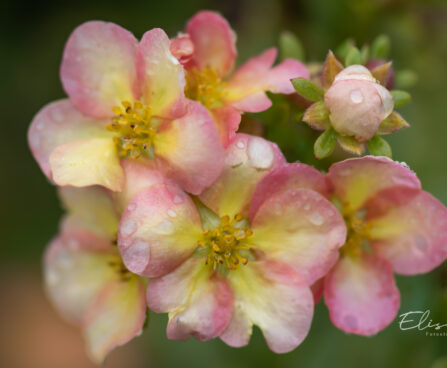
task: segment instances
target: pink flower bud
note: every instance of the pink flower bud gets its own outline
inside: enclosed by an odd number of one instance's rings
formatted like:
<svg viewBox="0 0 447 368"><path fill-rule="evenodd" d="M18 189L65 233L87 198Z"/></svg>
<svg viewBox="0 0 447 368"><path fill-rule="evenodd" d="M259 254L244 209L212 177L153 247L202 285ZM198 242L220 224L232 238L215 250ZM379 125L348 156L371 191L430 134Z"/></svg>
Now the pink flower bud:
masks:
<svg viewBox="0 0 447 368"><path fill-rule="evenodd" d="M336 131L344 135L353 136L358 140L362 142L371 139L377 131L381 123L393 110L394 105L392 97L388 90L377 82L371 74L368 69L360 65L352 65L345 69L336 76L334 82L325 95L325 104L330 112L330 119L333 126Z"/></svg>
<svg viewBox="0 0 447 368"><path fill-rule="evenodd" d="M178 59L180 63L184 65L188 63L192 57L194 50L194 45L189 35L187 34L179 34L175 39L171 40L170 51L174 57Z"/></svg>

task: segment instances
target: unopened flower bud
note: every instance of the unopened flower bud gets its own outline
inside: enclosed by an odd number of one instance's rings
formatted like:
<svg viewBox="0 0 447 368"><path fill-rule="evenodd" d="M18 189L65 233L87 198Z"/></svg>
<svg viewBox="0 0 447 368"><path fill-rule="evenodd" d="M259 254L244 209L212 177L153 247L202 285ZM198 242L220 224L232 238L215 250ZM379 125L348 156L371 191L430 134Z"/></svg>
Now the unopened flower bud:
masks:
<svg viewBox="0 0 447 368"><path fill-rule="evenodd" d="M343 135L354 136L358 141L362 142L367 141L373 137L377 131L381 123L394 109L393 99L389 91L384 87L379 84L371 74L368 69L360 65L353 65L348 67L338 74L330 88L327 91L324 98L325 104L330 112L330 118L332 125L337 132Z"/></svg>

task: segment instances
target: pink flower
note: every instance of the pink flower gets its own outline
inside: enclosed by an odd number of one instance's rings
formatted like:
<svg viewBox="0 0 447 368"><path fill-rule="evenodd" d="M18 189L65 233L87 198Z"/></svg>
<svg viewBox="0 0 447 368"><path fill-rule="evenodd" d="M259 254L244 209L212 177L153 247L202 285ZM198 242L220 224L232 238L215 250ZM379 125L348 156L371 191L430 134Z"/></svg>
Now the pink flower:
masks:
<svg viewBox="0 0 447 368"><path fill-rule="evenodd" d="M363 335L372 335L383 329L394 320L399 308L400 296L394 281L393 272L405 275L414 275L431 271L447 259L447 208L431 195L421 189L421 185L416 175L404 165L382 157L365 156L367 157L346 160L332 165L326 177L326 182L320 180L320 185L314 185L314 189L332 200L339 208L346 222L348 233L346 242L340 250L341 257L324 280L324 299L329 309L331 321L339 328L347 332ZM301 186L291 173L300 169L298 165L291 164L278 170L275 176L270 177L271 182L282 183L279 187L272 187L269 182L265 184L272 195L276 192ZM314 285L317 299L319 292L319 285Z"/></svg>
<svg viewBox="0 0 447 368"><path fill-rule="evenodd" d="M71 35L65 47L61 69L61 81L69 98L51 103L43 108L35 117L30 127L28 136L30 148L43 171L55 184L77 186L102 185L114 191L121 191L124 180L123 170L120 164L120 158L137 159L141 157L151 157L158 168L181 184L184 189L196 195L216 179L222 169L223 151L219 143L219 137L210 114L199 103L187 100L184 95L185 80L183 67L170 52L170 40L162 29L153 29L145 33L140 43L131 33L115 24L96 21L91 21L79 26Z"/></svg>
<svg viewBox="0 0 447 368"><path fill-rule="evenodd" d="M60 191L62 199L70 214L64 218L60 232L49 245L45 254L44 265L45 284L48 295L55 306L65 318L81 326L91 359L98 363L102 362L107 354L116 347L125 344L141 332L146 318L145 285L144 279L128 271L122 262L115 243L118 218L114 211L113 204L105 190L99 187L79 188L64 187Z"/></svg>
<svg viewBox="0 0 447 368"><path fill-rule="evenodd" d="M313 298L310 285L325 275L338 259L338 249L345 241L346 227L340 214L328 200L312 189L325 184L324 177L311 167L303 165L293 178L303 186L277 191L271 196L270 189L281 184L270 180L270 176L285 165L285 159L276 145L261 138L239 134L227 150L224 169L217 181L194 201L177 186L168 184L155 185L140 191L131 201L120 222L118 236L118 246L125 265L134 273L151 278L147 291L148 305L154 312L169 312L168 338L184 340L192 335L201 340L219 337L231 346L247 345L254 323L260 327L270 348L279 353L290 351L300 344L308 333L313 313Z"/></svg>
<svg viewBox="0 0 447 368"><path fill-rule="evenodd" d="M330 113L330 121L335 130L342 135L353 136L360 142L365 142L372 138L378 130L380 125L384 119L392 113L394 105L392 96L388 90L377 82L368 69L360 65L353 65L344 69L338 74L337 74L333 83L324 95L324 102Z"/></svg>
<svg viewBox="0 0 447 368"><path fill-rule="evenodd" d="M298 61L289 59L272 68L277 52L275 48L269 49L257 56L250 59L233 73L232 72L236 56L236 36L226 20L217 13L209 11L201 11L190 19L186 28L186 35L181 35L172 41L171 50L181 50L179 60L183 62L188 70L186 76L186 96L191 99L200 102L209 109L215 121L222 142L226 147L234 140L243 112L259 112L267 109L272 105L265 92L268 91L276 93L291 94L295 91L289 79L299 77L309 78L309 73L306 67ZM187 50L191 51L190 58L186 58ZM188 43L187 38L191 41L192 45Z"/></svg>

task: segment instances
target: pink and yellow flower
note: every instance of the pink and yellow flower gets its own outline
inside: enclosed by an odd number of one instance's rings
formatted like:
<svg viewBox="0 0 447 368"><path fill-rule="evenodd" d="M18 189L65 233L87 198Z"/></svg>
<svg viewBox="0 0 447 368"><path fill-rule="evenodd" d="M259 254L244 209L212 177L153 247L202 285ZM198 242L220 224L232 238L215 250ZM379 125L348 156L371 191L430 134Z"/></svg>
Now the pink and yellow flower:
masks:
<svg viewBox="0 0 447 368"><path fill-rule="evenodd" d="M300 165L301 171L294 177L303 187L277 191L271 196L270 187L263 184L277 170L285 165L285 159L276 145L261 138L239 134L226 151L225 167L219 179L198 198L191 198L177 186L164 183L141 190L131 201L124 212L119 226L118 246L126 267L134 273L150 278L147 291L148 305L154 312L169 312L168 337L172 339L187 339L191 334L202 341L218 337L231 346L242 346L248 344L254 323L260 327L270 348L279 353L290 351L300 344L309 331L313 313L313 298L310 285L325 275L337 260L339 247L345 242L346 228L342 217L333 205L312 187L325 184L318 171L306 165Z"/></svg>
<svg viewBox="0 0 447 368"><path fill-rule="evenodd" d="M447 209L440 201L421 189L421 185L416 175L404 165L386 158L368 156L347 160L332 165L326 177L326 183L319 178L320 185L315 185L314 189L332 199L344 217L348 230L347 241L340 250L340 259L324 279L324 290L315 285L316 294L323 292L325 301L329 309L331 320L337 327L347 332L363 335L372 335L383 329L395 319L400 305L400 295L394 280L393 272L404 275L414 275L431 271L447 259ZM291 164L272 174L269 181L281 183L276 189L267 182L265 184L272 194L276 191L302 186L291 174L300 168L296 164Z"/></svg>
<svg viewBox="0 0 447 368"><path fill-rule="evenodd" d="M233 141L241 119L241 112L258 112L266 110L272 105L265 92L269 91L274 93L291 94L295 91L289 79L297 77L309 78L309 73L305 65L296 60L288 59L276 66L272 67L277 55L276 49L272 48L255 57L251 58L233 73L232 71L236 57L236 35L224 18L212 11L201 11L191 18L186 27L186 33L173 40L171 44L171 50L187 68L186 79L186 96L191 99L200 102L209 109L215 121L222 142L226 147Z"/></svg>
<svg viewBox="0 0 447 368"><path fill-rule="evenodd" d="M69 98L51 103L43 108L35 117L30 127L28 136L30 148L43 171L55 184L78 186L101 185L113 191L121 191L124 181L124 173L119 159L147 157L153 158L155 166L180 183L185 190L197 194L214 181L222 170L223 154L216 128L210 115L200 103L186 99L184 94L185 78L183 67L170 52L170 40L162 29L153 29L145 33L140 42L129 32L115 24L98 21L91 21L79 26L71 35L65 47L60 73L63 86Z"/></svg>
<svg viewBox="0 0 447 368"><path fill-rule="evenodd" d="M102 362L107 354L116 347L124 344L141 333L146 316L145 287L146 281L141 277L129 272L122 262L115 242L118 222L112 202L104 189L99 187L81 188L71 188L67 187L60 190L62 199L70 214L63 220L60 232L48 246L44 260L45 285L50 299L62 315L70 321L81 326L86 341L88 353L92 360L98 363Z"/></svg>

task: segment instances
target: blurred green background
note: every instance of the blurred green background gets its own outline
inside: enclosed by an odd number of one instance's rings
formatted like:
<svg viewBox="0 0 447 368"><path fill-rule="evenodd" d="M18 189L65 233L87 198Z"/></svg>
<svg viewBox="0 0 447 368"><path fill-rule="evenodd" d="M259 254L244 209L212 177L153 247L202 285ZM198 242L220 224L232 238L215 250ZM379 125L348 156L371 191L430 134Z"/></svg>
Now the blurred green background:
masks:
<svg viewBox="0 0 447 368"><path fill-rule="evenodd" d="M0 188L2 194L0 268L0 367L90 367L84 356L80 334L57 316L44 297L41 284L41 257L46 244L56 232L61 211L54 188L49 184L34 161L27 147L26 132L33 115L46 103L65 96L59 80L59 65L64 44L71 31L82 22L94 19L113 21L130 30L139 38L149 28L163 27L171 37L182 30L187 19L200 9L218 10L229 20L238 35L239 62L277 43L280 32L286 29L294 32L304 44L308 61L323 60L329 48L334 48L347 37L353 37L360 44L371 42L377 34L387 33L392 41L392 56L395 68L412 69L419 75L419 83L410 90L414 102L399 110L413 126L386 139L392 144L395 159L407 162L422 180L423 186L447 205L447 1L421 0L307 0L252 0L126 1L118 0L38 1L30 2L6 0L1 4L4 9L0 12L1 70L0 96L2 116L0 155L2 177ZM447 337L428 337L421 331L400 331L396 322L374 337L369 338L347 335L331 325L323 302L317 308L311 332L302 345L290 354L276 355L269 351L259 331L255 329L250 345L240 349L230 348L218 340L205 343L168 341L164 334L167 316L152 314L148 329L130 345L111 354L104 366L149 367L323 367L430 367L437 359L447 355ZM401 312L431 309L433 321L447 323L447 268L445 264L437 270L427 275L397 279L402 295ZM286 151L291 160L308 160L302 153L303 142L290 142L299 136L299 123L288 123L283 133L267 131Z"/></svg>

